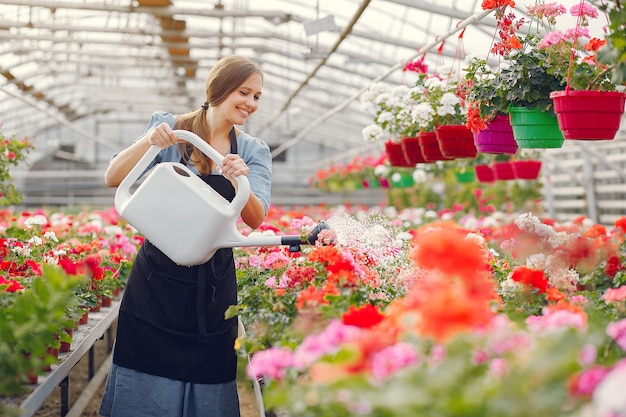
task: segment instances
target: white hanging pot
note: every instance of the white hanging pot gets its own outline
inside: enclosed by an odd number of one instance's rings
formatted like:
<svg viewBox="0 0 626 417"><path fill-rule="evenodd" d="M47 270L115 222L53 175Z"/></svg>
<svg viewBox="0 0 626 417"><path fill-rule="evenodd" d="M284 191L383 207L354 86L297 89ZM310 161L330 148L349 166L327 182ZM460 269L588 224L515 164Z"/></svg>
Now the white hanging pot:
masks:
<svg viewBox="0 0 626 417"><path fill-rule="evenodd" d="M206 263L219 248L242 246L266 246L285 245L298 246L302 243L307 244L315 241L302 241L300 236L244 236L237 230L237 220L250 195L250 186L246 176L235 177L238 187L234 198L231 203L182 164L177 162L165 162L157 164L132 194L130 190L161 149L153 144L128 174L118 187L115 197L115 207L119 214L140 233L173 261L180 265L190 266ZM173 131L178 138L188 141L221 166L223 161L223 156L193 132L182 130Z"/></svg>

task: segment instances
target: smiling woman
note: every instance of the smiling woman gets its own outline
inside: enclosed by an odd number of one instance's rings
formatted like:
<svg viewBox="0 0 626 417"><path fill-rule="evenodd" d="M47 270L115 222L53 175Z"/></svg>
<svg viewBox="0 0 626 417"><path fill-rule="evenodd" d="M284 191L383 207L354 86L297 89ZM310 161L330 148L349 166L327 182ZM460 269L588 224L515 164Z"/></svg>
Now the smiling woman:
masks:
<svg viewBox="0 0 626 417"><path fill-rule="evenodd" d="M207 262L194 266L177 265L146 238L132 267L120 310L113 361L100 411L104 417L127 416L203 416L238 417L240 413L236 381L237 357L234 347L237 334L237 318L223 319L228 306L237 305L237 288L232 248L219 249ZM206 84L206 102L200 109L178 116L163 112L153 114L145 134L126 149L113 157L105 175L107 185L116 187L144 155L155 146L162 149L147 169L163 162L181 162L228 201L234 199L237 176L248 176L251 191L241 212L241 218L251 228L258 228L266 217L270 203L271 161L268 144L234 127L242 124L257 110L263 84L261 69L252 61L242 56L229 56L220 60L209 73ZM224 156L220 164L210 159L199 149L189 143L182 143L174 130L186 130L194 133ZM171 215L187 216L182 205L179 212Z"/></svg>

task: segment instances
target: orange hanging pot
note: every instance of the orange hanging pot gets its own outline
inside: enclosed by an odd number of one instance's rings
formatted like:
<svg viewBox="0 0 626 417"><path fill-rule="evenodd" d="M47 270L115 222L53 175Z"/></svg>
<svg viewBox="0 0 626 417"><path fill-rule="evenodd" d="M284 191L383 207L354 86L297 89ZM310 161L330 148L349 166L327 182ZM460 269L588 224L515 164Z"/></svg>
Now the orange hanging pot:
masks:
<svg viewBox="0 0 626 417"><path fill-rule="evenodd" d="M559 127L565 139L574 140L613 140L619 128L625 108L626 93L613 91L576 91L567 89L550 93L550 97L553 101Z"/></svg>
<svg viewBox="0 0 626 417"><path fill-rule="evenodd" d="M474 139L471 130L464 125L443 125L435 128L435 132L439 147L443 156L451 158L475 158L478 152L474 143Z"/></svg>

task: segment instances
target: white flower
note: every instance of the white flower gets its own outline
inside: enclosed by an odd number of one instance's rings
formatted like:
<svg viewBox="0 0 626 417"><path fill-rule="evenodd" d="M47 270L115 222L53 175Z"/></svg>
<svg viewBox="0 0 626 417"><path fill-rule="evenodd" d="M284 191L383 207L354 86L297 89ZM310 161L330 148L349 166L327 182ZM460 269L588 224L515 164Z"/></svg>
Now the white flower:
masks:
<svg viewBox="0 0 626 417"><path fill-rule="evenodd" d="M374 170L374 174L377 176L387 176L390 170L390 169L388 166L384 165L377 165Z"/></svg>
<svg viewBox="0 0 626 417"><path fill-rule="evenodd" d="M32 236L27 242L34 245L38 246L43 244L43 239L38 236Z"/></svg>
<svg viewBox="0 0 626 417"><path fill-rule="evenodd" d="M425 183L427 180L427 175L425 171L421 169L416 169L413 173L413 178L416 183Z"/></svg>
<svg viewBox="0 0 626 417"><path fill-rule="evenodd" d="M43 225L47 224L48 220L45 216L41 215L35 215L33 216L28 218L24 221L24 225L28 228L30 228L34 225Z"/></svg>
<svg viewBox="0 0 626 417"><path fill-rule="evenodd" d="M369 125L362 129L362 136L366 142L375 142L381 140L383 137L383 131L381 127L377 125Z"/></svg>
<svg viewBox="0 0 626 417"><path fill-rule="evenodd" d="M426 103L420 103L412 110L412 117L415 122L422 128L427 128L431 123L433 119L435 113L430 104Z"/></svg>
<svg viewBox="0 0 626 417"><path fill-rule="evenodd" d="M23 256L27 257L30 256L31 252L31 248L25 246L21 247L17 246L11 249L12 252L19 256Z"/></svg>
<svg viewBox="0 0 626 417"><path fill-rule="evenodd" d="M48 240L53 240L51 241L57 242L59 241L54 231L46 231L44 234L44 238Z"/></svg>

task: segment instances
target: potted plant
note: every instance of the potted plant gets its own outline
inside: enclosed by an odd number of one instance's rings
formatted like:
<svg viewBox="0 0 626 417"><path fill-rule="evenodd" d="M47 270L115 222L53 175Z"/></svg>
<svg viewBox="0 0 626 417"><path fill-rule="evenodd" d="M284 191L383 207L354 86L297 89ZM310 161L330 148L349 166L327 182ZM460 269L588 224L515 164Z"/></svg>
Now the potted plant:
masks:
<svg viewBox="0 0 626 417"><path fill-rule="evenodd" d="M435 160L441 160L457 158L470 158L475 157L477 152L471 131L466 127L466 109L461 99L457 93L458 83L452 75L444 76L437 74L423 74L418 81L415 88L411 89L411 98L418 103L415 107L412 114L422 132L434 132L434 138L437 142L442 157ZM424 144L434 148L432 133L424 139Z"/></svg>
<svg viewBox="0 0 626 417"><path fill-rule="evenodd" d="M487 71L486 82L476 82L468 71L468 77L476 83L468 85L467 91L470 107L468 111L468 124L476 129L487 126L485 122L496 115L508 112L515 139L520 148L554 148L563 146L563 137L558 127L549 93L565 87L565 83L560 76L551 72L547 52L538 48L541 38L538 34L538 29L533 31L528 29L524 20L516 18L513 12L505 13L505 7L496 2L484 2L483 7L497 7L496 16L498 23L499 40L493 44L492 52L502 57L500 68L491 72ZM534 14L529 9L529 13L538 25L549 26L545 16ZM523 30L528 31L525 36L517 36Z"/></svg>
<svg viewBox="0 0 626 417"><path fill-rule="evenodd" d="M466 126L472 133L477 152L498 154L503 153L513 154L519 149L514 137L508 114L509 102L503 93L508 86L504 85L503 79L490 67L484 58L472 57L465 68L466 73L465 79L460 85L460 93L464 100L466 107Z"/></svg>
<svg viewBox="0 0 626 417"><path fill-rule="evenodd" d="M374 115L374 124L365 127L362 131L363 136L366 141L376 141L385 140L385 148L389 158L390 165L397 167L413 167L418 163L427 162L422 154L417 136L421 129L415 119L413 113L417 103L412 96L415 87L409 88L406 84L392 87L377 83L364 92L361 97L361 106L367 111ZM422 58L406 64L405 71L416 72L420 78L427 72L427 67Z"/></svg>
<svg viewBox="0 0 626 417"><path fill-rule="evenodd" d="M362 129L363 138L368 142L384 141L390 165L398 167L411 167L415 165L406 160L402 147L401 140L411 120L409 97L407 93L409 89L406 85L400 85L392 88L381 83L376 83L361 95L361 106L374 115L374 123Z"/></svg>
<svg viewBox="0 0 626 417"><path fill-rule="evenodd" d="M451 76L444 77L440 75L434 75L424 80L424 101L430 105L432 112L426 113L432 115L429 127L434 130L442 155L448 158L474 158L477 152L472 133L465 124L467 118L465 106L457 93L460 83Z"/></svg>
<svg viewBox="0 0 626 417"><path fill-rule="evenodd" d="M608 41L591 36L588 26L588 20L598 18L598 10L592 5L582 1L571 7L569 13L578 19L576 27L566 32L554 31L547 33L538 44L538 48L546 52L549 72L558 76L566 83L566 88L551 92L550 97L553 101L559 125L566 139L585 140L612 140L619 129L626 96L623 92L618 92L612 76L613 70L620 63L616 57L611 58L605 55L604 62L599 63L596 57L597 52ZM549 8L550 5L535 5L539 13L552 13L556 15L565 14L565 8Z"/></svg>

